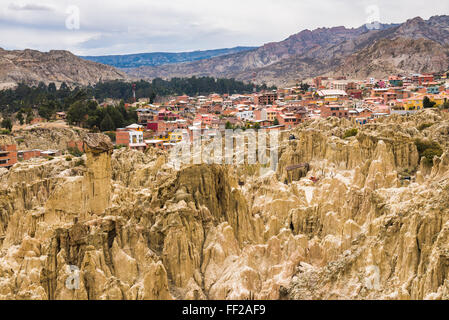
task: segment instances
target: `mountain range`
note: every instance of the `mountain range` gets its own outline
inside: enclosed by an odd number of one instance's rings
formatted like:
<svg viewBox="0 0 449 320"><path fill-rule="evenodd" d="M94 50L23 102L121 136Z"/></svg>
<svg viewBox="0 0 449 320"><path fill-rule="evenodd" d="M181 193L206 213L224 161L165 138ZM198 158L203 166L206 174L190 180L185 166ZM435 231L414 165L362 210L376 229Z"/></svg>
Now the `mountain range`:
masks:
<svg viewBox="0 0 449 320"><path fill-rule="evenodd" d="M280 86L293 84L312 77L324 75L363 79L370 76L381 77L391 74L400 74L434 72L446 72L449 68L449 15L433 16L427 20L417 17L400 24L377 24L365 25L358 28L335 27L301 31L280 42L269 43L257 48L246 47L179 53L153 53L117 56L87 57L78 57L67 51L52 51L45 53L33 50L11 51L0 49L0 89L4 86L24 81L28 83L47 82L65 82L70 85L88 85L102 80L123 79L145 79L200 76L209 76L251 81L254 77L257 83Z"/></svg>
<svg viewBox="0 0 449 320"><path fill-rule="evenodd" d="M378 24L377 29L372 30L365 25L357 28L336 27L302 31L280 42L266 44L256 49L194 62L157 66L147 66L123 70L132 77L151 79L157 77L166 78L192 76L208 76L233 78L246 81L252 80L255 72L257 82L278 85L286 85L319 75L343 75L355 78L364 78L368 76L384 76L391 73L434 72L448 71L449 65L449 16L435 16L427 20L417 17L400 24Z"/></svg>
<svg viewBox="0 0 449 320"><path fill-rule="evenodd" d="M201 51L174 53L161 52L119 55L97 56L80 56L81 58L92 61L113 66L119 68L132 68L144 66L157 66L161 65L179 63L196 61L236 53L242 52L254 49L256 47L236 47L232 48Z"/></svg>

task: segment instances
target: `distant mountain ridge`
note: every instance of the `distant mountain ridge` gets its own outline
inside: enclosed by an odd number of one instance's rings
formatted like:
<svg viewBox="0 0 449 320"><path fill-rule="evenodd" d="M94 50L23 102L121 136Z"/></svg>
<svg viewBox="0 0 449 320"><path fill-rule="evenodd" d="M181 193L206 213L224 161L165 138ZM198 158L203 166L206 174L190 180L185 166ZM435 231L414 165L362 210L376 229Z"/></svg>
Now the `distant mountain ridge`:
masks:
<svg viewBox="0 0 449 320"><path fill-rule="evenodd" d="M13 85L22 82L29 84L37 84L40 82L48 83L53 82L57 84L64 82L69 85L77 85L84 86L102 81L121 79L128 79L127 75L110 66L105 65L89 61L82 59L67 51L58 50L54 50L47 52L42 52L30 49L9 51L0 48L0 85L3 84Z"/></svg>
<svg viewBox="0 0 449 320"><path fill-rule="evenodd" d="M144 66L158 66L162 65L196 61L236 53L252 50L258 47L247 47L239 46L239 47L211 50L187 52L173 53L161 52L118 55L96 56L80 56L80 58L112 66L118 68L132 68Z"/></svg>
<svg viewBox="0 0 449 320"><path fill-rule="evenodd" d="M372 30L365 25L358 28L336 27L302 31L282 41L269 43L257 48L243 47L185 53L166 54L162 53L101 57L95 59L110 59L109 64L126 65L149 63L157 65L118 69L111 66L80 58L67 51L53 50L49 52L40 52L35 50L11 51L0 49L0 88L21 82L32 84L53 82L58 83L65 82L70 85L88 85L103 81L119 79L126 80L202 76L209 76L217 78L232 78L243 81L251 81L256 73L256 83L261 84L284 86L294 84L302 80L321 75L340 75L355 79L362 79L369 76L382 77L392 74L404 74L414 72L445 72L449 70L449 15L433 16L427 20L417 17L400 24L378 24L378 29ZM196 61L176 63L187 59Z"/></svg>
<svg viewBox="0 0 449 320"><path fill-rule="evenodd" d="M436 16L426 20L418 17L401 24L378 24L378 29L372 30L365 25L357 28L336 27L302 31L280 42L270 43L253 50L193 62L159 66L134 68L125 70L130 76L150 79L158 77L167 78L175 77L202 76L227 77L250 82L256 72L256 82L271 85L287 85L308 78L320 75L336 73L354 77L365 77L370 71L382 77L391 73L412 72L437 72L449 69L449 60L446 55L449 44L449 16ZM418 46L421 51L415 50L414 46ZM381 61L376 62L377 57L381 57ZM433 57L432 48L436 50Z"/></svg>

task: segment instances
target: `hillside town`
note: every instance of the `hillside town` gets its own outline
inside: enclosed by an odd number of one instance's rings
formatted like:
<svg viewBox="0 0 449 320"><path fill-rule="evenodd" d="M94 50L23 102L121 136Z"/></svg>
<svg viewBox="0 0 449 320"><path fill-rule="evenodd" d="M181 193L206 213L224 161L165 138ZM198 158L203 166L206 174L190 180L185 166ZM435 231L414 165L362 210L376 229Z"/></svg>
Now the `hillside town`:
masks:
<svg viewBox="0 0 449 320"><path fill-rule="evenodd" d="M137 108L139 123L117 131L117 143L138 149L150 146L167 149L182 138L181 131L186 129L190 133L194 130L206 131L210 129L222 131L228 129L259 129L288 131L307 121L319 118L336 117L350 119L357 125L363 125L394 114L406 115L415 113L426 108L449 108L449 80L446 75L414 74L407 77L395 76L379 80L372 78L364 81L348 80L344 78L335 79L320 77L293 87L244 95L225 95L212 94L208 96L178 96L166 103L158 104L149 104L145 99L125 106ZM135 135L136 131L141 132L140 136Z"/></svg>
<svg viewBox="0 0 449 320"><path fill-rule="evenodd" d="M352 120L355 126L374 122L381 118L396 114L407 116L427 108L449 109L449 82L448 74L411 74L407 76L390 76L385 79L352 80L341 77L337 78L317 77L288 88L258 92L251 94L215 94L193 97L186 95L173 97L166 102L149 104L149 99L144 98L132 103L125 104L126 110L131 109L137 112L138 122L123 128L118 128L109 135L117 146L144 151L149 148L167 150L183 140L183 132L187 132L191 138L193 130L198 130L203 134L209 130L243 129L257 129L288 131L307 121L322 118L336 117ZM1 145L0 150L0 167L9 168L19 161L39 157L53 157L61 154L62 150L17 150L17 145ZM82 141L70 141L67 145L67 149L84 152ZM66 112L57 112L52 120L65 121ZM29 125L38 127L46 119L36 118ZM110 99L104 106L120 103Z"/></svg>

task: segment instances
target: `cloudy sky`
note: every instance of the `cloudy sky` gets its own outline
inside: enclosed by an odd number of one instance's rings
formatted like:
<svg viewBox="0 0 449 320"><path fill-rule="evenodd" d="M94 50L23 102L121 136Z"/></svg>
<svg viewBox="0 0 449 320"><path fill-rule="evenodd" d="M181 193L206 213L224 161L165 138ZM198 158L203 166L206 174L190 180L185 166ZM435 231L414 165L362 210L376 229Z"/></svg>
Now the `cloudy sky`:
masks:
<svg viewBox="0 0 449 320"><path fill-rule="evenodd" d="M65 49L80 55L105 55L161 51L172 52L212 49L239 46L258 46L268 42L283 40L290 35L305 29L337 26L356 27L375 20L387 23L402 22L413 17L420 16L426 19L434 15L449 14L449 0L363 0L359 1L349 0L150 0L37 0L0 0L0 47L7 49L20 49L29 48L45 51L53 49Z"/></svg>

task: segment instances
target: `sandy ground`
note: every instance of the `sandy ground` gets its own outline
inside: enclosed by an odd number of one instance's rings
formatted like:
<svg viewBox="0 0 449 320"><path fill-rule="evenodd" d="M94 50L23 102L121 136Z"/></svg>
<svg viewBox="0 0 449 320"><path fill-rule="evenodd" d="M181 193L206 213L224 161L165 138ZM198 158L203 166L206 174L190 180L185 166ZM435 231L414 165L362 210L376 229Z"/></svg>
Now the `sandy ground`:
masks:
<svg viewBox="0 0 449 320"><path fill-rule="evenodd" d="M0 90L5 90L13 88L17 86L17 84L15 83L9 82L11 83L0 83Z"/></svg>
<svg viewBox="0 0 449 320"><path fill-rule="evenodd" d="M50 129L55 128L68 128L70 127L66 122L62 120L57 120L59 121L49 122L44 122L31 125L26 124L22 125L14 125L13 128L13 133L14 131L25 130L29 130L35 128L46 128Z"/></svg>

